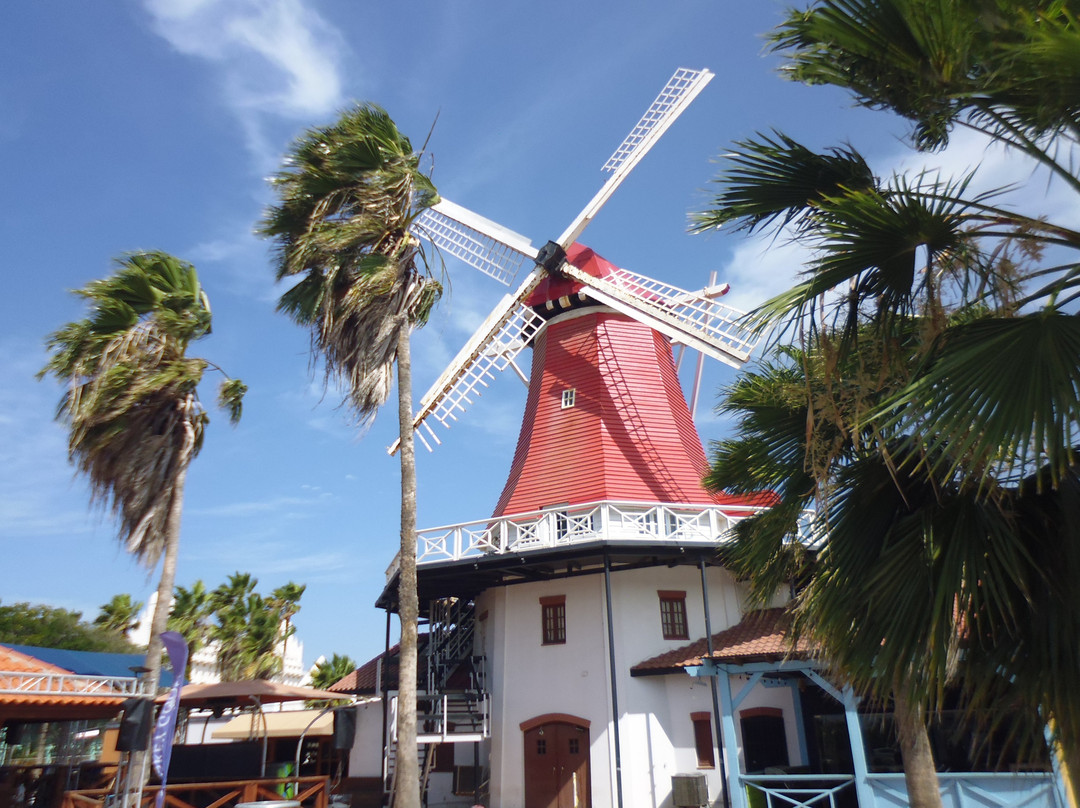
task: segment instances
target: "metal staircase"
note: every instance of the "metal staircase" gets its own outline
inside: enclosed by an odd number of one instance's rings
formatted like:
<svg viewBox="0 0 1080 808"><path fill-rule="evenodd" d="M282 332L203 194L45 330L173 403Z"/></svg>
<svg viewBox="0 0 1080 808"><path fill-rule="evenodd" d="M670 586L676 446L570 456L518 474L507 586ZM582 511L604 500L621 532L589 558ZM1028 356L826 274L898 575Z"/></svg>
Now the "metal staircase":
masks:
<svg viewBox="0 0 1080 808"><path fill-rule="evenodd" d="M444 743L478 742L490 737L490 701L486 686L486 661L483 655L472 654L475 623L475 605L470 601L449 598L430 603L429 630L426 647L426 691L417 694L417 725L418 761L421 774L421 795L425 793L435 754L436 745ZM390 731L384 756L385 768L384 777L391 806L397 773L396 699L389 718Z"/></svg>

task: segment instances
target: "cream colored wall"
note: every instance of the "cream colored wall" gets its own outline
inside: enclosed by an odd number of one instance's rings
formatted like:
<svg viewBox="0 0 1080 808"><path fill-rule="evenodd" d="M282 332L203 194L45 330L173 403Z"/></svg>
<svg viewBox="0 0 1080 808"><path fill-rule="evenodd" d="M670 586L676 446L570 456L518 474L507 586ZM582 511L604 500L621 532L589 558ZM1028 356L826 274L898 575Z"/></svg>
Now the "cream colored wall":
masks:
<svg viewBox="0 0 1080 808"><path fill-rule="evenodd" d="M478 623L477 642L488 659L493 719L491 804L513 808L523 806L523 739L520 723L547 713L569 714L590 722L592 796L594 808L613 806L615 779L604 577L599 574L491 589L478 600L477 614L487 616ZM708 681L683 674L634 678L628 675L631 667L655 655L687 645L689 641L662 639L657 590L685 591L690 641L706 635L700 573L697 567L678 565L612 573L612 601L616 617L614 630L621 741L621 774L625 804L650 808L670 806L671 775L698 771L690 713L713 710ZM706 569L712 632L720 632L741 620L743 589L721 568ZM542 646L540 598L553 595L566 596L567 644ZM764 703L783 708L790 724L789 747L793 742L794 726L789 693L785 690L763 691ZM713 799L720 794L719 766L705 771ZM757 704L757 695L746 706Z"/></svg>

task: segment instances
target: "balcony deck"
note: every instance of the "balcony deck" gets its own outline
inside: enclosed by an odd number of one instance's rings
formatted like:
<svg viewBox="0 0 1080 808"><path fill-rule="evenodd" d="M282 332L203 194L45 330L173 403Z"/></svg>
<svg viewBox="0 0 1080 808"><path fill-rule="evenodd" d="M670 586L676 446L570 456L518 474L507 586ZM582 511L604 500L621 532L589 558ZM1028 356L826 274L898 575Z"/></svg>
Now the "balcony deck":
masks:
<svg viewBox="0 0 1080 808"><path fill-rule="evenodd" d="M417 562L420 566L447 562L610 542L656 545L711 547L723 544L735 523L760 511L760 507L710 504L679 504L648 502L600 501L571 506L554 506L540 510L424 529L417 531ZM396 556L386 572L388 582L396 575L399 561Z"/></svg>

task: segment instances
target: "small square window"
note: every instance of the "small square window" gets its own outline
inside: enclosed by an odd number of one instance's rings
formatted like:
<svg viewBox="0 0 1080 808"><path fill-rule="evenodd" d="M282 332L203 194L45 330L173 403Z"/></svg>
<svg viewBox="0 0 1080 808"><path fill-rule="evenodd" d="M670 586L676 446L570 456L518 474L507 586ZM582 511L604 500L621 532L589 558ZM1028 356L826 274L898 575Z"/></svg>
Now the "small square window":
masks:
<svg viewBox="0 0 1080 808"><path fill-rule="evenodd" d="M544 645L565 644L566 636L565 596L543 597L540 600L542 616L542 641Z"/></svg>
<svg viewBox="0 0 1080 808"><path fill-rule="evenodd" d="M575 407L576 395L576 389L567 389L562 391L561 398L561 408L564 409Z"/></svg>
<svg viewBox="0 0 1080 808"><path fill-rule="evenodd" d="M659 596L662 633L664 639L684 640L689 639L685 596L685 592L660 591Z"/></svg>

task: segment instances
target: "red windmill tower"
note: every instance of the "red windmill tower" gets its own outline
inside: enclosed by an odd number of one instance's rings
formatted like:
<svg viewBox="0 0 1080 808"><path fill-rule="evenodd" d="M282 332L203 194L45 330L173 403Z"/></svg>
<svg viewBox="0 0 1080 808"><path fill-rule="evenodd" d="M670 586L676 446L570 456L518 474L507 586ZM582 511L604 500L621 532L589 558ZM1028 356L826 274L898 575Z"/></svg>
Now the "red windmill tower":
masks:
<svg viewBox="0 0 1080 808"><path fill-rule="evenodd" d="M605 615L608 638L580 622L577 639L585 644L573 663L605 648L586 670L611 671L610 685L588 697L617 716L616 600L632 608L642 584L653 587L653 578L624 577L626 592L613 595L611 573L667 569L654 580L675 582L671 588L651 590L661 601L664 642L680 639L690 631L683 577L701 575L703 598L707 566L715 567L717 543L736 517L756 509L757 503L704 491L701 481L707 469L705 455L677 375L671 347L674 341L738 368L748 359L756 339L738 328L740 313L718 302L727 285L689 291L621 269L576 242L585 227L633 167L713 76L707 71L679 70L605 167L613 175L558 240L535 250L528 240L444 199L420 218L417 234L506 284L528 262L536 266L514 293L507 294L420 402L413 424L427 448L440 441L431 421L450 427L497 372L509 368L530 383L523 423L506 484L491 518L419 532L417 554L421 612L428 622L426 695L421 700L422 743L475 742L475 781L488 775L491 804L517 804L525 793L525 808L594 804L587 718L584 706L524 707L550 690L548 680L527 683L541 671L554 678L562 663L540 668L508 649L524 631L510 628L523 614L517 600L539 592L544 646L569 644L568 621L574 599L594 602L578 611ZM547 758L526 758L523 771L496 774L478 761L520 755L521 732L540 741L529 748L546 749L546 737L567 740L566 760L550 770L562 772L552 781ZM378 605L392 611L396 608L396 564ZM528 378L516 360L525 347L532 347L532 373ZM618 721L610 722L615 760L620 756ZM622 789L617 767L606 774L616 792ZM713 571L709 580L727 582L726 573Z"/></svg>

